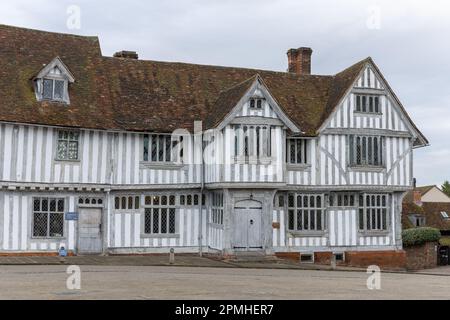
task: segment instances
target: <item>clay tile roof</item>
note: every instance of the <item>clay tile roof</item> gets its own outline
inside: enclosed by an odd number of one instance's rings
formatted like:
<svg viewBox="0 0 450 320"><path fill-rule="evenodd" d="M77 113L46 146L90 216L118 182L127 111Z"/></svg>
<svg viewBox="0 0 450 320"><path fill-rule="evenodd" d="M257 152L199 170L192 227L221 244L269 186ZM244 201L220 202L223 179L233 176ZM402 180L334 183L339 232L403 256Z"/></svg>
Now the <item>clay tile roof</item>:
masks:
<svg viewBox="0 0 450 320"><path fill-rule="evenodd" d="M192 130L194 120L203 120L207 126L217 125L246 91L258 74L283 111L307 135L316 135L319 127L330 114L355 80L368 60L364 60L333 76L299 75L285 72L167 62L148 61L132 59L102 57L98 38L39 31L0 25L0 121L86 128L138 131L170 132L178 128ZM43 65L52 61L55 57L59 57L72 73L76 81L69 87L70 105L36 101L31 79L42 69Z"/></svg>
<svg viewBox="0 0 450 320"><path fill-rule="evenodd" d="M450 203L428 202L423 203L423 208L424 214L426 218L426 225L432 227L437 228L440 230L450 230L450 220L446 220L441 217L441 212L447 212L450 216Z"/></svg>
<svg viewBox="0 0 450 320"><path fill-rule="evenodd" d="M403 207L402 214L402 222L403 228L409 228L413 227L408 217L409 214L416 214L423 215L426 220L425 224L429 227L433 227L442 230L450 230L450 220L446 220L442 218L441 212L447 212L450 216L450 203L436 202L423 202L421 206L416 205L413 201L413 195L411 190L404 198L402 206ZM424 186L415 188L415 190L420 191L422 195L426 194L430 190L436 186L432 185L430 186Z"/></svg>
<svg viewBox="0 0 450 320"><path fill-rule="evenodd" d="M423 186L417 187L413 190L408 191L404 198L404 202L413 202L414 198L413 197L413 192L415 191L419 191L423 197L428 191L429 191L436 186L432 185L429 185L431 186Z"/></svg>

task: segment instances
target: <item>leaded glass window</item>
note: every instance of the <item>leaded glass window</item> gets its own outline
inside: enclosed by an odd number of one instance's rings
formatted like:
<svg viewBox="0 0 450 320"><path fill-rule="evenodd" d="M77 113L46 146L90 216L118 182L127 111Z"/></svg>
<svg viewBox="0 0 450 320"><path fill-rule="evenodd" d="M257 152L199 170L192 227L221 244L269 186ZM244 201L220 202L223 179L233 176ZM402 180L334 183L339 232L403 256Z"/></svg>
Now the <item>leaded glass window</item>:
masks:
<svg viewBox="0 0 450 320"><path fill-rule="evenodd" d="M63 130L58 131L57 151L56 156L57 160L79 160L79 132L75 131Z"/></svg>
<svg viewBox="0 0 450 320"><path fill-rule="evenodd" d="M60 198L33 198L33 237L58 238L64 236L64 199Z"/></svg>

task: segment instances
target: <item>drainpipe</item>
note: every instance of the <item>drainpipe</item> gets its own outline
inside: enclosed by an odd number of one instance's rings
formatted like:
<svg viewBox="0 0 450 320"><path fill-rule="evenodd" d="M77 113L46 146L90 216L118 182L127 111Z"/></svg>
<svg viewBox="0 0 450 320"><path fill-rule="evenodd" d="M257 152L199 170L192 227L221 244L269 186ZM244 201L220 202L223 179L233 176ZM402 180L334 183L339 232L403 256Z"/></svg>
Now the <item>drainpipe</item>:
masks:
<svg viewBox="0 0 450 320"><path fill-rule="evenodd" d="M200 134L200 139L201 161L201 184L199 204L200 211L199 224L200 222L199 231L199 256L202 257L203 253L203 206L204 184L204 160L203 139L203 130L201 127Z"/></svg>

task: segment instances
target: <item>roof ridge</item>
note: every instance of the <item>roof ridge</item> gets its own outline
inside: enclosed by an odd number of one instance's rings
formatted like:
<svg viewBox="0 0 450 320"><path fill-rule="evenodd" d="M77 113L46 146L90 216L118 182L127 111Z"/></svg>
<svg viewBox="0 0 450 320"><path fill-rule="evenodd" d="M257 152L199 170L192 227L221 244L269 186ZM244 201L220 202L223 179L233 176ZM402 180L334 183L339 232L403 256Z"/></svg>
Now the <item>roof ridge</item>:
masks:
<svg viewBox="0 0 450 320"><path fill-rule="evenodd" d="M260 72L276 74L300 78L315 78L313 77L322 78L331 78L335 75L318 75L314 74L306 75L301 75L284 71L261 69L245 67L229 66L208 64L192 63L188 62L172 61L151 60L143 59L129 59L119 58L107 56L102 56L103 59L114 61L128 62L139 63L158 63L163 64L182 65L200 67L209 68L224 69L244 71L254 71L259 74Z"/></svg>
<svg viewBox="0 0 450 320"><path fill-rule="evenodd" d="M52 34L57 35L74 37L88 39L96 39L98 42L98 36L93 36L79 35L71 33L58 32L54 31L49 31L31 28L28 28L10 25L0 23L0 28L4 28L17 29L24 31L28 31L41 33Z"/></svg>
<svg viewBox="0 0 450 320"><path fill-rule="evenodd" d="M373 62L373 59L369 56L365 58L361 60L360 60L357 62L348 67L333 75L333 77L339 76L338 75L350 70L351 69L357 66L357 65L369 62Z"/></svg>
<svg viewBox="0 0 450 320"><path fill-rule="evenodd" d="M218 95L219 95L226 92L236 88L246 83L251 81L252 80L256 79L258 77L262 77L258 74L255 74L247 79L242 81L227 88L219 91Z"/></svg>

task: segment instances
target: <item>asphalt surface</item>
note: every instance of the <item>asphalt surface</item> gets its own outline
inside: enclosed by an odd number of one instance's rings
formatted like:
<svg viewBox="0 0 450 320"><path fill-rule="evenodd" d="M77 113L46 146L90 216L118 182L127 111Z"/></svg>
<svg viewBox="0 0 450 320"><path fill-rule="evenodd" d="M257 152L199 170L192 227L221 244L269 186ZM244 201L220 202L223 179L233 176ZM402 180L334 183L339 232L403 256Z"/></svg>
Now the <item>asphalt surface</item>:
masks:
<svg viewBox="0 0 450 320"><path fill-rule="evenodd" d="M366 283L369 275L362 271L330 271L283 269L224 268L220 267L138 266L81 265L80 284L82 289L68 289L67 280L70 276L67 272L68 265L1 265L0 270L0 299L210 299L362 299L448 299L450 295L450 272L441 272L437 274L381 273L381 289L368 290Z"/></svg>

